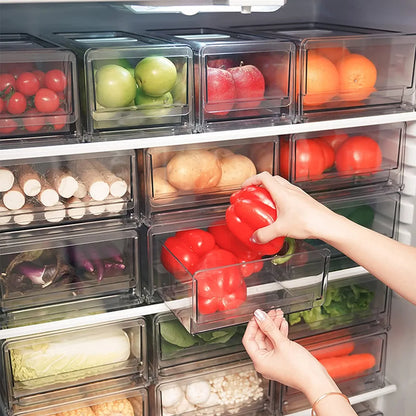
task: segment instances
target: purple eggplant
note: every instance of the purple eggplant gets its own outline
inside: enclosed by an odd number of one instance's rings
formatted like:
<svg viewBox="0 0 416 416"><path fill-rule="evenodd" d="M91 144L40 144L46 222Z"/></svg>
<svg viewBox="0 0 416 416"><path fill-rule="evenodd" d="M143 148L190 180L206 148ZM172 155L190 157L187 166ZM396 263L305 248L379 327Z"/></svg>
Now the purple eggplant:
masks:
<svg viewBox="0 0 416 416"><path fill-rule="evenodd" d="M119 263L124 263L123 257L120 251L113 244L108 243L104 244L100 247L101 248L104 255L103 257L112 261L112 262Z"/></svg>
<svg viewBox="0 0 416 416"><path fill-rule="evenodd" d="M106 277L111 277L119 275L124 272L125 268L126 270L126 265L122 263L117 263L105 261L104 264L104 269L105 269L104 273Z"/></svg>
<svg viewBox="0 0 416 416"><path fill-rule="evenodd" d="M86 254L86 256L90 261L93 264L95 272L95 275L98 281L102 280L104 276L104 264L102 259L99 253L96 249L96 248L91 245L90 245L85 248Z"/></svg>
<svg viewBox="0 0 416 416"><path fill-rule="evenodd" d="M82 269L90 273L94 273L95 269L93 264L87 256L86 249L83 247L68 247L69 256L70 260L70 263L74 265L74 267Z"/></svg>

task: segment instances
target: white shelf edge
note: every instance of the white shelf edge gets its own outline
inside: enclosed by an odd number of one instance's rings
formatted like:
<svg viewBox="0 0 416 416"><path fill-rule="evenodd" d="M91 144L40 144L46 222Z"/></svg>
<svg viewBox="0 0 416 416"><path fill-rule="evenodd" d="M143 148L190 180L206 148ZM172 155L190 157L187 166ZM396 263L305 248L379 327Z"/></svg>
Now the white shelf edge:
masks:
<svg viewBox="0 0 416 416"><path fill-rule="evenodd" d="M397 391L397 386L394 384L389 384L384 387L349 397L350 403L353 405L387 395ZM306 409L304 410L288 414L285 416L310 416L311 412L311 409Z"/></svg>
<svg viewBox="0 0 416 416"><path fill-rule="evenodd" d="M164 312L168 312L169 309L163 302L150 305L143 305L133 308L119 310L110 312L106 312L93 315L83 316L55 321L4 329L0 330L0 339L7 339L30 336L32 335L55 331L65 330L108 323L123 320L134 319L143 316ZM328 281L340 279L367 273L364 268L360 266L328 273Z"/></svg>
<svg viewBox="0 0 416 416"><path fill-rule="evenodd" d="M188 144L209 143L227 140L233 140L290 134L330 130L336 129L368 126L410 121L416 121L416 112L412 111L372 116L348 118L336 120L329 120L261 127L226 131L226 139L224 139L224 131L163 136L140 138L133 138L82 143L77 143L53 145L20 147L0 150L0 161L46 157L84 154L137 149Z"/></svg>

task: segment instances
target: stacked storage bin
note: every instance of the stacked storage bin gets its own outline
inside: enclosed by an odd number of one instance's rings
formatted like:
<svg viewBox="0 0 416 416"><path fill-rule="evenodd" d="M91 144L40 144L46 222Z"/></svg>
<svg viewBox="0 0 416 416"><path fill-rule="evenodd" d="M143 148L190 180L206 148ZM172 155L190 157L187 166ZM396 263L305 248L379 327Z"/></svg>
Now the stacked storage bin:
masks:
<svg viewBox="0 0 416 416"><path fill-rule="evenodd" d="M305 23L296 25L289 24L239 28L240 30L272 37L290 39L297 44L296 95L298 121L328 120L340 117L372 115L412 110L411 97L415 89L413 77L414 70L415 40L413 36L354 28ZM359 224L397 240L398 234L399 206L402 187L406 130L406 123L396 123L301 133L279 138L279 174L306 191L333 210ZM299 313L289 314L290 336L304 345L315 355L319 357L345 393L352 396L384 386L384 357L389 330L391 293L383 284L358 267L357 276L345 278L342 270L354 268L356 264L349 258L321 241L312 240L311 244L317 247L327 247L331 253L330 269L331 273L325 302L320 306ZM307 409L308 403L292 390L282 385L279 389L280 399L278 414L289 414ZM350 374L337 374L336 360L353 360L361 356L369 359L368 366ZM396 66L397 59L401 59L405 66L400 71ZM331 88L331 76L336 80ZM325 76L325 82L318 78Z"/></svg>
<svg viewBox="0 0 416 416"><path fill-rule="evenodd" d="M34 158L29 155L2 163L0 167L0 273L0 304L2 329L100 313L139 305L143 301L139 271L139 239L137 223L137 168L134 150L111 153L98 153ZM134 319L121 319L89 327L81 326L63 330L60 326L31 335L3 339L1 343L1 396L8 415L27 414L33 415L77 414L102 415L114 408L126 415L147 415L147 357L146 324L142 316ZM2 116L1 140L18 153L19 146L61 144L82 140L79 113L76 60L74 52L28 35L1 35L0 46L2 76L9 75L10 82L3 98L8 111L7 118ZM19 112L14 108L17 98L28 106ZM45 107L56 101L59 108Z"/></svg>

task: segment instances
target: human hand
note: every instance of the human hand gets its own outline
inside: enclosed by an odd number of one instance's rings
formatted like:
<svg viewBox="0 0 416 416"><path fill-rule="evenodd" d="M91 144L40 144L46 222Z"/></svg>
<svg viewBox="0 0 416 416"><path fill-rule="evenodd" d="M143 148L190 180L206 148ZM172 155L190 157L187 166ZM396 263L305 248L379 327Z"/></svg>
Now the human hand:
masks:
<svg viewBox="0 0 416 416"><path fill-rule="evenodd" d="M337 215L325 206L314 199L300 188L292 184L285 179L279 176L273 176L267 172L262 172L246 180L241 186L244 187L251 185L257 185L264 186L269 192L275 204L278 215L277 221L270 225L256 230L252 237L253 241L259 243L266 243L279 236L288 236L296 239L317 238L321 238L324 231L328 226L328 218Z"/></svg>
<svg viewBox="0 0 416 416"><path fill-rule="evenodd" d="M261 310L255 310L255 316L249 321L242 342L253 363L256 370L268 379L274 380L303 392L312 403L325 392L332 391L339 391L337 386L320 363L310 352L300 345L288 339L288 323L284 318L281 310L272 310L267 314Z"/></svg>

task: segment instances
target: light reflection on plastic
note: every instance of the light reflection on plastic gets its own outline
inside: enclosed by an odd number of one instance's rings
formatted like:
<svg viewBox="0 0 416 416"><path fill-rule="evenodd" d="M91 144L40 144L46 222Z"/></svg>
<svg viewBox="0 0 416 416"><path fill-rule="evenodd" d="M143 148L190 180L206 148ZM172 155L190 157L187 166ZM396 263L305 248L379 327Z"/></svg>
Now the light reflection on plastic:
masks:
<svg viewBox="0 0 416 416"><path fill-rule="evenodd" d="M126 5L127 8L135 13L181 13L190 16L198 14L196 13L213 12L236 12L249 13L249 9L252 12L274 12L278 10L280 6L233 6L224 5L190 6L182 6L178 12L178 6L166 6L162 7L154 6Z"/></svg>

